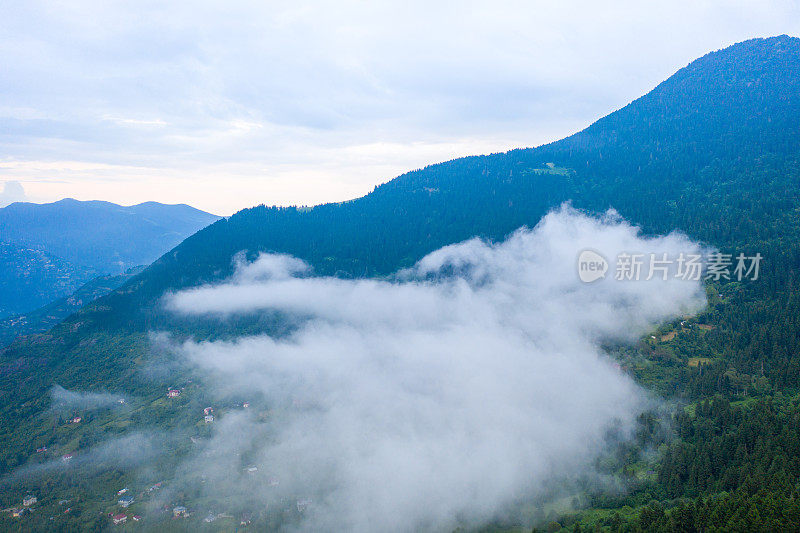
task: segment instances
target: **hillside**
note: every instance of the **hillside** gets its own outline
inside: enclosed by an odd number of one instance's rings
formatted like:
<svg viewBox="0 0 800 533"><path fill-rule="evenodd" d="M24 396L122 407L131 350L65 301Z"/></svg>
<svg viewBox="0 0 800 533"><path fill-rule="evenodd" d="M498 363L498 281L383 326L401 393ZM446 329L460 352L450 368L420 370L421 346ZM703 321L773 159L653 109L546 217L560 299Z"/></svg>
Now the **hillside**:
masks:
<svg viewBox="0 0 800 533"><path fill-rule="evenodd" d="M39 249L0 242L0 296L0 318L43 305L72 292L78 287L96 275L97 271L89 267L79 266Z"/></svg>
<svg viewBox="0 0 800 533"><path fill-rule="evenodd" d="M189 435L208 429L180 423L188 409L198 408L205 399L194 382L178 403L166 404L162 394L179 377L154 372L147 358L165 357L151 346L150 330L170 330L200 338L225 335L197 323L178 323L160 308L163 292L229 277L234 254L245 250L251 259L260 251L285 252L309 261L315 273L345 277L379 276L410 265L433 249L478 235L496 241L522 225L534 226L547 211L569 200L576 207L596 213L612 207L651 234L680 230L727 253L763 254L762 278L749 284L723 280L708 284L710 308L688 324L665 324L661 335L620 353L621 365L655 393L689 404L668 415L676 439L656 441L654 428L610 462L609 473L623 476L631 491L625 495L587 492L585 513L567 518L576 523L675 530L682 519L704 529L712 513L732 529L749 529L747 510L757 504L777 530L797 523L800 443L795 431L800 415L800 278L800 39L784 36L743 42L697 59L639 99L572 136L544 146L454 160L406 173L356 200L304 210L261 206L241 211L194 234L114 292L77 313L43 337L17 343L4 350L0 359L0 429L4 445L0 457L0 471L9 472L26 463L44 443L66 452L124 432L137 423ZM98 415L97 425L51 427L43 416L50 402L46 392L55 384L83 390L111 390L144 398L133 415ZM225 323L225 327L268 332L276 323L265 319L265 323ZM3 492L4 505L37 486L33 483ZM97 508L86 504L84 516L97 520ZM15 437L23 427L27 438Z"/></svg>
<svg viewBox="0 0 800 533"><path fill-rule="evenodd" d="M144 266L127 270L124 274L100 276L83 285L70 295L51 302L40 308L25 314L12 316L0 320L0 346L6 346L20 336L42 333L50 329L67 317L98 298L106 295L143 270Z"/></svg>
<svg viewBox="0 0 800 533"><path fill-rule="evenodd" d="M167 205L150 202L128 207L97 201L84 202L67 199L48 204L14 203L0 210L0 241L2 245L0 261L0 317L31 311L69 294L98 274L119 274L132 267L149 263L193 233L220 218L185 205Z"/></svg>

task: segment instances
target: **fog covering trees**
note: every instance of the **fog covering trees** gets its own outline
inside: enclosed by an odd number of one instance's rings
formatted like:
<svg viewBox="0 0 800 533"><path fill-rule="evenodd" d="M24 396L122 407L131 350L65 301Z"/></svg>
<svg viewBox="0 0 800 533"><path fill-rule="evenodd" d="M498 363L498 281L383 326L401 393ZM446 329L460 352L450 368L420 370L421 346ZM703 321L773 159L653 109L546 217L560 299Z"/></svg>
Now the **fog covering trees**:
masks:
<svg viewBox="0 0 800 533"><path fill-rule="evenodd" d="M602 354L601 341L633 341L662 320L697 312L706 302L701 282L675 278L632 281L617 281L612 273L591 285L578 279L576 262L580 251L590 247L610 259L622 252L701 253L700 247L680 234L646 238L612 212L598 220L566 207L550 214L532 230L523 228L496 245L475 239L436 250L409 269L383 280L349 280L308 276L309 267L294 257L265 254L252 263L242 263L230 281L174 293L167 303L176 313L225 316L277 310L300 319L298 327L285 337L245 336L234 340L184 343L179 350L218 394L263 397L273 413L263 422L243 411L224 416L205 451L185 466L189 474L201 472L215 497L256 494L270 506L297 499L311 499L300 526L306 530L405 531L481 523L520 499L540 493L546 483L588 472L592 460L604 451L604 433L612 428L629 433L638 414L649 405L646 394ZM242 454L258 465L260 475L253 476L236 467Z"/></svg>

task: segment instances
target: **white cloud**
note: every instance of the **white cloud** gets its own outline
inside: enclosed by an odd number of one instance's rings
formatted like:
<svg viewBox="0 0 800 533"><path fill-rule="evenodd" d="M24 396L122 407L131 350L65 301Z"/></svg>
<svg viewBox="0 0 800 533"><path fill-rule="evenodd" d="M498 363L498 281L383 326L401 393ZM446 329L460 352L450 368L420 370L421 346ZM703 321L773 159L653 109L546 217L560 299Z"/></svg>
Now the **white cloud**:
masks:
<svg viewBox="0 0 800 533"><path fill-rule="evenodd" d="M23 186L17 181L5 181L3 189L0 193L0 207L4 207L12 203L25 201L27 198Z"/></svg>
<svg viewBox="0 0 800 533"><path fill-rule="evenodd" d="M165 126L168 124L166 122L160 119L152 119L130 118L126 118L110 116L106 116L102 117L104 120L108 120L120 124L136 126Z"/></svg>
<svg viewBox="0 0 800 533"><path fill-rule="evenodd" d="M701 283L680 280L620 282L611 278L585 285L577 277L576 260L581 249L589 247L610 258L622 251L693 253L700 248L679 234L647 239L612 214L599 221L566 208L547 216L534 230L522 229L497 245L473 240L440 249L390 280L348 280L308 277L302 264L285 256L266 255L249 265L241 264L234 279L220 285L200 287L169 296L166 304L180 314L227 316L277 310L300 321L296 330L284 337L253 336L227 341L182 344L179 350L216 393L263 399L272 410L266 419L240 411L223 414L203 456L185 466L187 472L202 473L216 498L237 494L275 508L298 499L313 499L299 527L306 530L405 531L454 528L460 520L475 524L488 519L519 499L539 494L550 479L590 471L591 460L603 451L603 432L617 423L625 430L647 404L644 392L605 357L599 347L604 340L633 341L661 320L697 311L706 303ZM241 472L244 455L259 467L256 475Z"/></svg>

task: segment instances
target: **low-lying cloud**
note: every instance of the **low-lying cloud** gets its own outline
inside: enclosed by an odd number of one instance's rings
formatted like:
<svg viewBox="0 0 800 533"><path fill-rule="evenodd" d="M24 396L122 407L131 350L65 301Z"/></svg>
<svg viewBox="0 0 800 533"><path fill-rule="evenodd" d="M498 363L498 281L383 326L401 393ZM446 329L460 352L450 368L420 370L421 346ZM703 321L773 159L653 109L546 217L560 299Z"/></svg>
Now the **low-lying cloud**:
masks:
<svg viewBox="0 0 800 533"><path fill-rule="evenodd" d="M51 409L56 411L71 410L85 411L103 408L116 407L124 405L126 401L124 396L119 394L112 394L104 392L72 391L64 388L59 385L55 385L51 390L51 399L52 397Z"/></svg>
<svg viewBox="0 0 800 533"><path fill-rule="evenodd" d="M701 247L679 234L648 238L613 214L595 219L566 207L547 216L533 229L521 229L496 245L475 239L434 251L413 267L385 280L350 280L310 277L306 264L286 256L264 255L251 264L242 264L230 282L193 289L169 296L166 304L177 313L223 315L277 311L296 317L299 325L291 334L276 338L258 334L231 341L184 343L180 351L203 372L216 393L264 399L266 408L223 412L205 452L217 457L188 464L186 469L200 468L216 492L245 491L272 507L309 499L297 528L310 530L403 531L452 528L460 523L482 523L518 500L540 494L547 479L584 472L603 449L603 435L609 427L629 428L648 401L643 391L605 356L599 346L606 341L634 341L662 320L699 311L706 302L701 282L678 279L618 282L611 275L590 285L580 282L575 265L580 251L589 247L610 259L621 252L699 253ZM257 470L236 468L237 459L246 455Z"/></svg>
<svg viewBox="0 0 800 533"><path fill-rule="evenodd" d="M16 484L22 481L29 481L40 476L51 476L57 473L73 473L78 476L84 476L89 473L107 469L129 468L145 464L153 460L163 451L163 447L158 439L147 433L137 432L103 441L85 450L60 456L41 463L28 464L17 469L10 474L0 479L0 486L7 484Z"/></svg>

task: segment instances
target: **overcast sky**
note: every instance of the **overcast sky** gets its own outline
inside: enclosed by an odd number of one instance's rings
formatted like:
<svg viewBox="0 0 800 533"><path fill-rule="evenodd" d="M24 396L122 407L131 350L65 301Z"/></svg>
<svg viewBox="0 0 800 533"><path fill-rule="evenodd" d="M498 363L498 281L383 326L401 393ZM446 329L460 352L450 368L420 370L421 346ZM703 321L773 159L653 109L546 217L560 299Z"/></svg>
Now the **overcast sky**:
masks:
<svg viewBox="0 0 800 533"><path fill-rule="evenodd" d="M644 93L698 56L751 37L800 33L800 3L752 1L599 2L595 1L387 2L204 2L35 2L0 1L0 182L19 181L30 201L51 201L66 197L107 200L128 205L148 200L189 204L222 215L256 204L311 204L355 198L405 171L455 157L536 145L568 135ZM17 186L7 183L0 204L24 197Z"/></svg>

